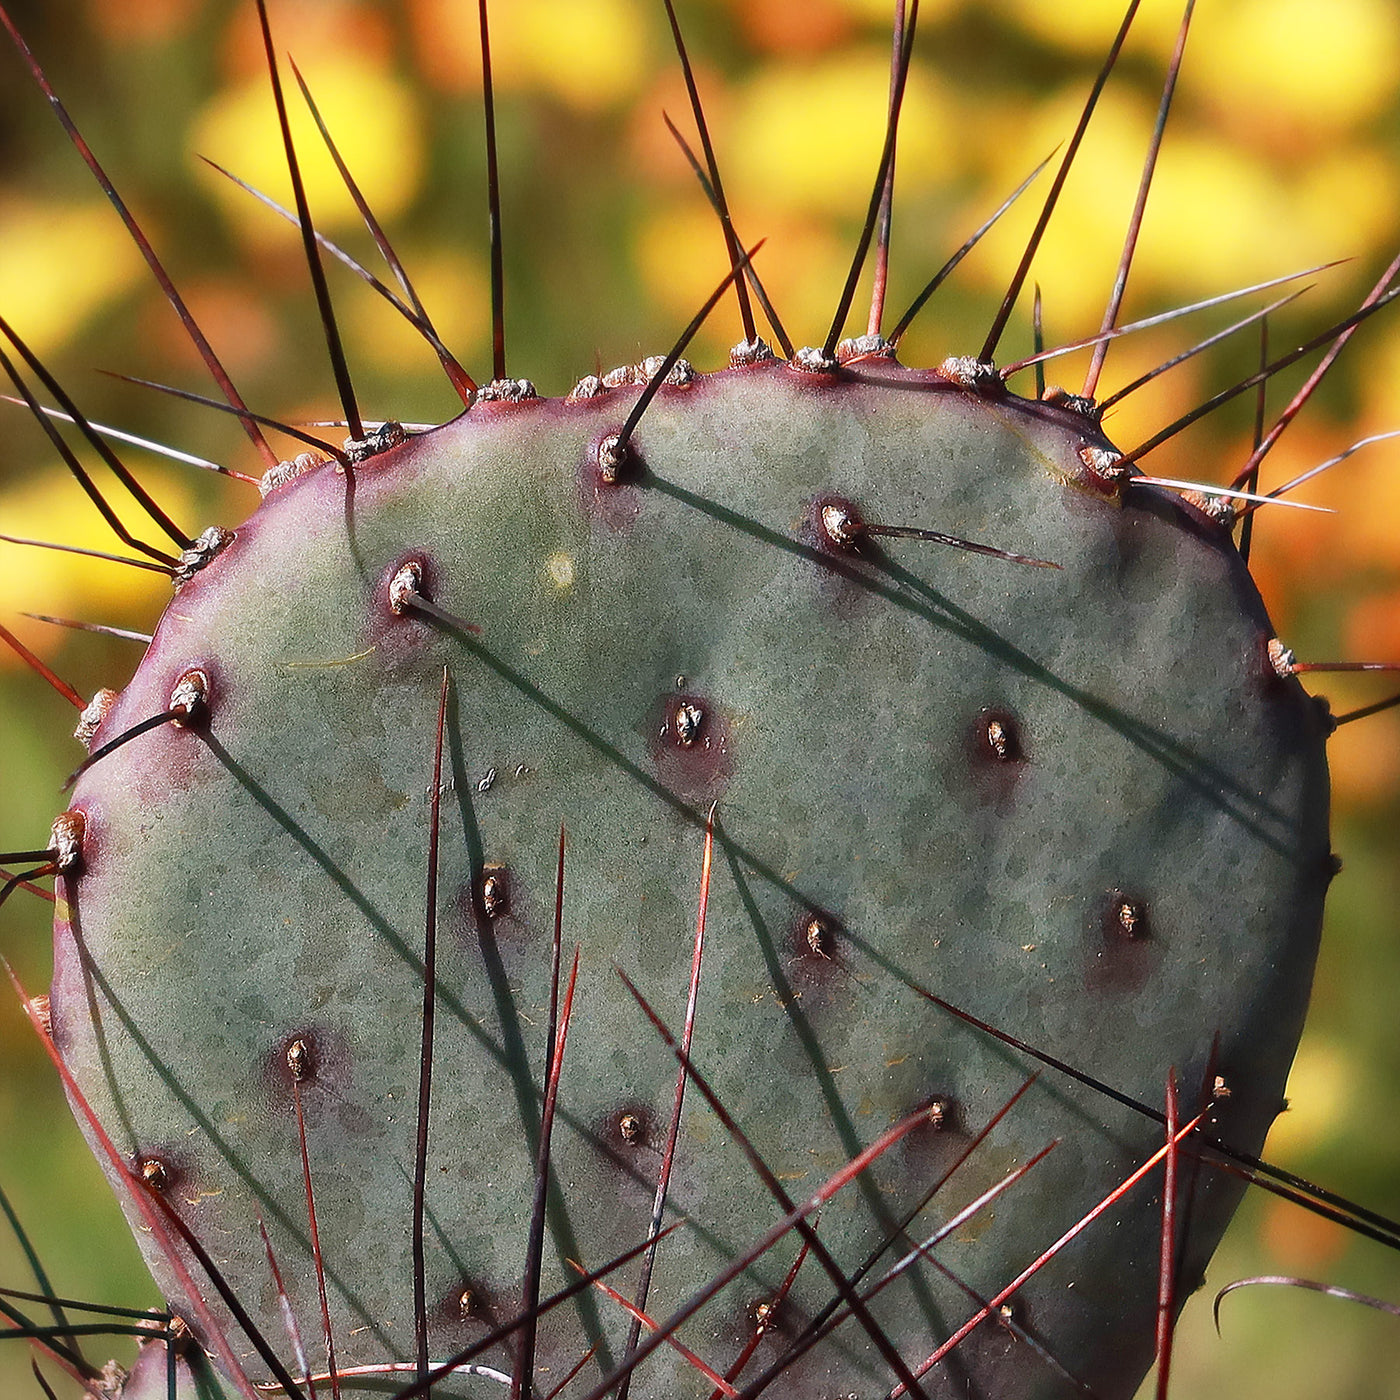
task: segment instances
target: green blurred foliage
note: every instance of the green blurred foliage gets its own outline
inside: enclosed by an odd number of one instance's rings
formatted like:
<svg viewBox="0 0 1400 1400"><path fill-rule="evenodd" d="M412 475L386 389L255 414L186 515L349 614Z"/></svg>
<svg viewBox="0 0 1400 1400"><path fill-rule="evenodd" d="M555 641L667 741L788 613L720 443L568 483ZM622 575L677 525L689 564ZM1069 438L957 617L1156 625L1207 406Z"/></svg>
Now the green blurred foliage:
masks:
<svg viewBox="0 0 1400 1400"><path fill-rule="evenodd" d="M1131 318L1330 258L1349 258L1270 325L1276 352L1352 309L1389 258L1400 230L1400 16L1386 0L1213 0L1201 7L1124 311ZM509 370L560 394L581 374L662 350L724 270L723 248L705 203L660 121L663 108L688 130L687 107L660 6L647 0L518 0L493 17L500 130ZM339 417L296 236L196 160L206 153L287 198L270 144L252 5L215 0L29 0L9 7L184 290L251 405L295 420ZM889 6L884 0L690 0L681 6L743 239L770 238L759 264L797 343L821 341L868 196L884 118ZM452 0L280 0L273 7L281 47L294 53L447 340L478 379L490 377L490 309L475 7ZM256 474L262 468L233 421L93 373L97 366L213 392L174 320L12 52L0 52L0 309L45 356L91 416ZM1348 865L1334 888L1312 1018L1271 1155L1388 1215L1400 1216L1399 860L1400 711L1342 729L1334 741L1335 843ZM1069 130L1118 17L1119 0L1010 0L998 5L926 0L901 149L890 293L896 315L944 258ZM1173 1396L1400 1397L1400 1332L1394 1319L1309 1293L1250 1289L1226 1301L1218 1340L1207 1303L1214 1286L1248 1274L1296 1273L1400 1300L1400 1258L1261 1193L1248 1201L1180 1330ZM1275 511L1259 518L1253 565L1282 634L1302 658L1400 656L1400 483L1391 446L1372 447L1303 493L1338 516ZM109 1302L148 1303L152 1289L8 988L0 999L0 1176L63 1292ZM1176 0L1147 0L1036 266L1050 341L1091 334L1100 317L1179 16ZM4 619L85 695L127 676L139 653L131 644L24 622L26 609L140 628L154 623L162 592L133 571L0 545ZM0 848L41 845L78 750L67 736L74 714L38 678L0 656ZM1393 314L1366 328L1265 468L1272 486L1367 434L1396 427L1400 339ZM364 413L437 422L458 408L431 355L377 298L336 268L331 272ZM8 407L0 472L0 530L111 548L100 524L27 416ZM1034 191L926 310L903 347L910 363L975 351L1034 215ZM1137 394L1107 425L1125 448L1258 363L1258 336L1244 335ZM1248 455L1254 404L1242 399L1149 460L1160 474L1224 482ZM132 452L129 458L193 534L212 520L234 525L257 501L251 489ZM47 905L20 892L3 911L0 943L32 991L47 983ZM1225 309L1114 346L1102 393L1244 312ZM373 266L373 249L302 127L314 208L323 229ZM1320 677L1339 712L1387 694L1383 678ZM700 366L719 364L738 327L726 306L691 351ZM21 1345L0 1349L0 1394L37 1395ZM1004 361L1030 349L1027 294L1001 347ZM20 1252L2 1238L0 1281L29 1286ZM1058 362L1050 377L1077 389L1084 356ZM1302 380L1297 371L1269 390L1275 413Z"/></svg>

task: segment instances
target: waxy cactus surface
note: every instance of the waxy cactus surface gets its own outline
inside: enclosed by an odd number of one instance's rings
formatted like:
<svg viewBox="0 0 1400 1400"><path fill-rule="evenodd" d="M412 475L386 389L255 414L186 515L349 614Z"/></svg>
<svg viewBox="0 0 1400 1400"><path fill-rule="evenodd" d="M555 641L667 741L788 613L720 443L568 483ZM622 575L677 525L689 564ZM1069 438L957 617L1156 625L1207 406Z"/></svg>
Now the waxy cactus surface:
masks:
<svg viewBox="0 0 1400 1400"><path fill-rule="evenodd" d="M339 1360L356 1366L412 1354L412 1276L409 1261L434 717L445 667L449 696L437 896L437 1016L427 1197L431 1355L448 1355L517 1306L544 1076L557 823L568 826L563 933L582 950L550 1162L555 1195L543 1293L646 1237L677 1069L613 964L679 1029L684 1013L706 807L718 830L692 1060L787 1190L800 1199L904 1115L935 1104L927 1121L822 1211L817 1236L848 1275L885 1239L1027 1076L1023 1062L917 994L923 987L1156 1106L1175 1068L1193 1113L1251 1154L1277 1111L1307 996L1329 861L1323 713L1268 661L1268 620L1227 535L1164 491L1134 485L1085 416L871 358L821 376L769 361L660 390L612 483L598 469L598 444L619 429L639 390L477 406L458 420L347 468L331 461L279 487L178 595L135 677L92 737L96 747L170 705L177 686L205 677L197 712L128 743L82 775L70 807L84 817L82 873L63 880L53 1006L55 1037L90 1102L276 1332L278 1305L256 1223L265 1220L298 1314L317 1315L288 1049L308 1057L301 1089ZM915 1241L1055 1140L1055 1151L874 1304L875 1319L912 1370L970 1310L965 1286L987 1300L1161 1144L1162 1127L1082 1086L1039 1081L906 1229ZM1152 1354L1161 1198L1145 1185L1017 1296L1012 1318L1096 1394L1129 1394ZM693 1086L682 1119L667 1217L687 1222L659 1245L649 1311L665 1318L784 1214ZM1069 1394L1063 1376L1003 1326L989 1325L927 1380L927 1394ZM722 1370L800 1248L796 1232L709 1302L679 1336ZM898 1377L854 1321L778 1381L785 1395L882 1394ZM621 1360L629 1317L594 1294L541 1323L540 1385L598 1344L598 1374ZM794 1282L755 1371L839 1293L812 1258ZM1183 1267L1198 1274L1238 1192L1228 1178L1201 1179ZM1039 567L861 529L859 522L931 526L1055 565ZM638 1372L632 1394L661 1397L707 1388L685 1358L666 1348ZM150 1262L182 1316L181 1288L152 1241Z"/></svg>

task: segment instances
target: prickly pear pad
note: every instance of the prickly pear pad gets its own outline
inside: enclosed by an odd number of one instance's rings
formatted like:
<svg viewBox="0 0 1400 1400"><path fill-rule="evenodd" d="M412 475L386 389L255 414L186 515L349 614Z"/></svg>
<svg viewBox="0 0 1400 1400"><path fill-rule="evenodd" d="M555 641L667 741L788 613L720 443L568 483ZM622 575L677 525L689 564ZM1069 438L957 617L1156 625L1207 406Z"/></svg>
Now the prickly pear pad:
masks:
<svg viewBox="0 0 1400 1400"><path fill-rule="evenodd" d="M916 995L912 982L1153 1105L1175 1067L1190 1117L1218 1074L1213 1131L1255 1151L1279 1106L1309 987L1329 861L1323 715L1267 662L1268 618L1228 536L1166 493L1093 473L1109 446L1083 416L875 361L827 377L763 364L664 389L644 417L618 481L599 474L596 444L622 425L635 388L580 399L490 403L346 471L330 463L279 488L176 599L96 743L164 709L192 668L208 676L207 717L150 731L86 772L72 804L86 814L83 875L63 882L52 1005L58 1043L121 1149L162 1169L165 1196L212 1253L271 1339L285 1335L256 1222L265 1220L305 1334L319 1316L287 1048L305 1046L302 1098L337 1349L342 1366L412 1357L414 1323L409 1255L433 726L444 664L451 679L439 887L438 1004L427 1198L431 1354L447 1355L518 1310L539 1127L558 827L568 825L564 937L582 945L578 996L562 1074L543 1295L645 1238L677 1068L612 967L617 963L679 1032L689 974L705 812L717 803L715 874L692 1058L797 1200L905 1114L934 1099L944 1108L822 1211L818 1235L849 1276L956 1159L1034 1066ZM925 1380L927 1394L1070 1394L1027 1333L1100 1396L1129 1395L1151 1357L1160 1217L1156 1178L1140 1186L1018 1294L1013 1324L987 1323ZM1055 1138L1054 1152L937 1250L939 1263L987 1299L1163 1143L1162 1128L1067 1080L1046 1076L1032 1087L907 1230L915 1242ZM694 1088L682 1121L669 1213L688 1222L661 1244L647 1312L663 1319L784 1214ZM979 1305L926 1262L880 1293L870 1309L912 1368ZM723 1372L798 1254L791 1234L683 1327L679 1338ZM587 1387L620 1358L630 1318L597 1292L542 1318L538 1367L546 1391L596 1341ZM882 1395L894 1378L864 1329L851 1321L775 1383L783 1396ZM831 1278L809 1257L739 1385L770 1364L835 1293ZM1239 1194L1234 1181L1206 1169L1195 1179L1183 1292L1197 1280ZM921 541L832 530L850 519L936 530L1058 564L1042 569ZM711 1383L664 1346L636 1374L635 1396L708 1395ZM439 615L390 606L391 582L412 562ZM152 1248L151 1267L181 1307L169 1268ZM899 1237L866 1285L911 1246ZM441 1393L491 1393L478 1378ZM483 1358L509 1373L508 1345ZM630 1293L635 1264L609 1281Z"/></svg>

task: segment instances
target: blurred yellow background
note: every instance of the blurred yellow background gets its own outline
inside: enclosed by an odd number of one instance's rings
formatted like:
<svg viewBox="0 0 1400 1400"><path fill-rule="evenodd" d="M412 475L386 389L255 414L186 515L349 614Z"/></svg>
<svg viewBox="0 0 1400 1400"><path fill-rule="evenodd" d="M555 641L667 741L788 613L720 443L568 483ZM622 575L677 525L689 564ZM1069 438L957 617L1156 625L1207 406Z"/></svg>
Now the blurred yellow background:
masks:
<svg viewBox="0 0 1400 1400"><path fill-rule="evenodd" d="M1400 242L1400 8L1388 0L1202 0L1127 296L1125 320L1329 260L1347 258L1270 324L1275 353L1353 309ZM689 131L688 107L659 0L513 0L492 14L506 248L508 369L560 394L582 373L664 351L727 266L712 215L661 121L663 109ZM9 5L253 407L293 420L339 417L295 234L198 160L204 154L288 202L251 4L213 0L32 0ZM821 342L869 193L885 116L890 0L678 0L741 238L770 240L757 264L795 340ZM442 334L474 375L489 379L490 322L477 18L467 0L273 0L278 46L297 58L347 159L394 240ZM103 367L213 393L174 317L13 53L0 49L0 311L52 365L92 417L255 473L262 469L232 420L103 378ZM1333 890L1312 1018L1268 1155L1393 1217L1400 1213L1400 724L1400 709L1342 729L1332 742L1335 846L1347 863ZM1120 0L925 0L901 133L888 326L941 262L1068 133L1121 13ZM1254 1289L1228 1299L1215 1337L1208 1295L1233 1277L1299 1273L1400 1301L1400 1258L1268 1196L1251 1195L1180 1330L1173 1396L1400 1398L1400 1320L1310 1293ZM1282 636L1303 660L1400 658L1400 444L1367 448L1299 494L1338 513L1266 512L1257 521L1253 566ZM0 999L0 1174L62 1291L104 1302L146 1303L153 1295L8 990ZM1097 330L1180 15L1178 0L1146 0L1034 268L1051 343ZM161 579L113 565L0 544L0 617L86 695L129 674L139 648L24 620L27 611L149 628L163 601ZM77 752L66 704L0 650L0 849L41 845ZM1312 405L1267 462L1267 487L1371 434L1400 427L1400 320L1386 313L1362 330ZM438 422L458 407L429 350L378 299L335 267L330 274L365 415ZM0 531L104 548L115 543L24 412L0 404ZM926 308L902 347L911 364L976 350L1038 207L1043 179ZM1249 331L1128 398L1106 426L1125 449L1258 362L1258 334ZM1248 457L1254 402L1243 399L1149 458L1149 471L1222 483ZM127 459L190 533L247 514L254 491L132 450ZM1100 396L1258 304L1259 298L1121 341L1110 350ZM296 129L318 226L372 265L374 249L302 116ZM20 892L0 914L0 943L35 991L47 984L47 905ZM1339 712L1394 692L1385 677L1314 677ZM702 368L722 363L738 322L723 305L689 352ZM36 1395L23 1346L0 1347L0 1395ZM1002 344L1003 362L1029 352L1029 289ZM0 1281L27 1287L22 1257L1 1236ZM1084 355L1053 364L1050 379L1078 388ZM1276 412L1302 379L1297 371L1269 391Z"/></svg>

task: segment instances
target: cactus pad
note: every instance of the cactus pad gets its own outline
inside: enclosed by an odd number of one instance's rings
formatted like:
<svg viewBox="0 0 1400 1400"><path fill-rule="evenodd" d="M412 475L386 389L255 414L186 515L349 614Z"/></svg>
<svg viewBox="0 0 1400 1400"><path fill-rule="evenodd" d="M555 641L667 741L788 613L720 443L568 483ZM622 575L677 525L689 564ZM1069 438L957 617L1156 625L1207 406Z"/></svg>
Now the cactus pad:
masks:
<svg viewBox="0 0 1400 1400"><path fill-rule="evenodd" d="M295 1104L301 1100L335 1344L342 1368L413 1359L415 1322L410 1254L434 729L444 666L450 679L437 883L436 998L425 1264L430 1355L446 1357L519 1312L543 1101L558 828L567 826L563 943L582 949L553 1132L542 1297L645 1239L675 1096L677 1062L617 973L622 969L678 1035L684 1019L707 809L715 805L714 863L692 1061L795 1202L921 1105L925 1120L823 1206L814 1236L842 1276L888 1245L859 1288L1051 1141L1056 1148L830 1336L780 1372L770 1395L880 1397L899 1380L889 1349L911 1370L1164 1142L1162 1124L1047 1070L954 1170L950 1169L1038 1065L919 995L926 990L1158 1109L1174 1069L1186 1116L1252 1153L1276 1112L1306 1003L1329 865L1324 715L1268 658L1271 625L1228 535L1180 499L1131 479L1090 417L956 373L910 370L876 357L821 375L770 361L661 389L615 474L598 465L639 390L490 403L346 469L331 461L288 479L178 593L135 677L101 721L98 746L196 689L196 704L88 769L71 803L84 817L82 872L62 881L52 1006L57 1042L114 1141L211 1254L274 1347L288 1348L257 1222L265 1222L309 1351L320 1352L319 1312ZM1129 1396L1151 1359L1161 1224L1161 1171L1131 1191L921 1380L926 1395L1017 1396ZM786 1214L694 1083L681 1116L669 1201L646 1311L666 1319ZM769 1315L804 1242L792 1229L682 1325L675 1337L722 1374L766 1320L737 1390L772 1367L841 1291L814 1247ZM573 1392L584 1396L623 1359L630 1317L596 1289L540 1317L533 1385L544 1395L595 1345ZM1182 1292L1196 1283L1241 1189L1231 1176L1183 1165ZM714 1383L664 1345L635 1371L636 1398L708 1396ZM935 530L1055 565L1047 568L869 530L871 524ZM195 1320L183 1285L145 1231L150 1263L176 1309ZM510 1374L521 1349L515 1333L478 1360ZM462 1375L434 1393L493 1396L499 1383ZM630 1298L640 1260L606 1280ZM267 1370L229 1323L253 1380ZM903 1230L902 1220L950 1170L949 1180Z"/></svg>

